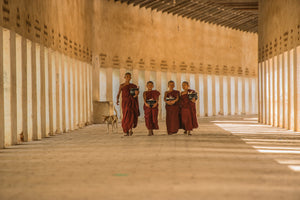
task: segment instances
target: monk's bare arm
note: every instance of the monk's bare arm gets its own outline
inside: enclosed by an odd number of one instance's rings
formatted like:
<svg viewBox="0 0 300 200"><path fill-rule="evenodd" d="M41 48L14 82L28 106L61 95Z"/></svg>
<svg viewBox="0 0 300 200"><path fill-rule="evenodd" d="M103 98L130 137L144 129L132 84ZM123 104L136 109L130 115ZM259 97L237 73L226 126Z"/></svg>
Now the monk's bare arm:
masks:
<svg viewBox="0 0 300 200"><path fill-rule="evenodd" d="M146 92L143 92L143 95L144 103L146 103Z"/></svg>
<svg viewBox="0 0 300 200"><path fill-rule="evenodd" d="M117 96L117 105L119 105L119 98L121 93L122 83L119 88L119 90Z"/></svg>
<svg viewBox="0 0 300 200"><path fill-rule="evenodd" d="M177 95L177 98L176 96L175 102L179 101L179 95Z"/></svg>
<svg viewBox="0 0 300 200"><path fill-rule="evenodd" d="M164 101L167 102L166 100L167 94L167 90L164 94Z"/></svg>
<svg viewBox="0 0 300 200"><path fill-rule="evenodd" d="M151 107L150 106L146 101L146 90L143 94L143 96L144 102L147 107Z"/></svg>

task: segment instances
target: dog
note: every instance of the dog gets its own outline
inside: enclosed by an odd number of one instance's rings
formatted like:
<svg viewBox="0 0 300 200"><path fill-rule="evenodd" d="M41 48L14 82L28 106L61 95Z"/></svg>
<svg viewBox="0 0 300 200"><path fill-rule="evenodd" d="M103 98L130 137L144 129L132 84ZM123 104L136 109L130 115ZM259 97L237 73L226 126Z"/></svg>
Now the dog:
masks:
<svg viewBox="0 0 300 200"><path fill-rule="evenodd" d="M103 122L107 124L107 132L109 135L109 125L111 125L112 129L112 131L113 133L115 128L117 133L118 131L118 125L117 127L118 121L118 116L116 115L111 115L107 116L103 115L104 119Z"/></svg>

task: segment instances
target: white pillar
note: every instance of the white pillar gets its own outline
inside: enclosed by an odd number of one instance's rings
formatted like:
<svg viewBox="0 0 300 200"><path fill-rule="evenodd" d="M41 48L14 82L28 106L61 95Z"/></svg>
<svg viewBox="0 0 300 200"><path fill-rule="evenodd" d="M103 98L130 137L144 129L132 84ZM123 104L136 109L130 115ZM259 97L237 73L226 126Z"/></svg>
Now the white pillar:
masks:
<svg viewBox="0 0 300 200"><path fill-rule="evenodd" d="M46 130L46 116L48 108L45 106L47 105L46 100L46 93L48 90L48 88L46 88L46 81L47 76L46 72L45 59L45 55L44 46L41 45L40 48L40 77L41 87L40 91L41 95L41 135L44 139L44 137L48 136L48 134Z"/></svg>
<svg viewBox="0 0 300 200"><path fill-rule="evenodd" d="M217 115L216 108L216 82L215 75L213 75L211 76L212 86L212 114L213 116Z"/></svg>
<svg viewBox="0 0 300 200"><path fill-rule="evenodd" d="M161 91L161 73L160 71L156 71L156 89L159 91ZM162 106L159 107L158 115L158 119L162 119ZM159 105L162 105L162 99L160 96L160 100Z"/></svg>
<svg viewBox="0 0 300 200"><path fill-rule="evenodd" d="M262 83L262 63L259 63L258 66L258 87L256 88L258 91L258 122L260 123L264 122L262 120L263 117L262 116L263 110L262 112L263 100L262 90L263 92ZM237 102L234 103L237 104ZM236 93L235 95L237 95ZM236 110L235 111L236 113Z"/></svg>
<svg viewBox="0 0 300 200"><path fill-rule="evenodd" d="M282 129L284 122L283 124L284 119L283 116L284 110L283 112L284 105L283 107L284 100L283 96L284 94L284 90L283 73L283 56L281 53L279 56L279 61L278 65L279 71L278 70L279 80L279 102L278 100L279 106L279 113L278 111L279 117L279 127L281 127Z"/></svg>
<svg viewBox="0 0 300 200"><path fill-rule="evenodd" d="M222 115L224 115L224 100L223 85L223 75L220 75L219 78L219 91L220 95L219 93L220 97L219 95L220 106L220 110L219 114Z"/></svg>
<svg viewBox="0 0 300 200"><path fill-rule="evenodd" d="M21 57L22 62L21 64L22 82L22 123L22 127L24 139L24 141L28 141L28 123L29 119L28 116L28 93L27 95L28 85L27 74L28 72L27 67L28 69L27 62L27 41L23 36L21 39Z"/></svg>
<svg viewBox="0 0 300 200"><path fill-rule="evenodd" d="M226 78L227 78L227 104L228 106L227 105L228 110L227 108L228 115L231 115L231 76L228 75Z"/></svg>
<svg viewBox="0 0 300 200"><path fill-rule="evenodd" d="M284 128L288 128L288 122L289 118L288 113L288 89L289 91L288 82L288 52L284 52L284 59L283 72L284 70L283 77L284 77L283 80L284 93L283 94L284 100L283 107L284 105L284 110L283 114L284 118Z"/></svg>
<svg viewBox="0 0 300 200"><path fill-rule="evenodd" d="M294 114L295 110L294 109L294 75L293 77L294 69L294 49L293 49L288 52L288 120L288 129L290 130L294 130L294 119L295 121Z"/></svg>
<svg viewBox="0 0 300 200"><path fill-rule="evenodd" d="M112 68L110 67L108 68L106 68L106 100L108 101L112 101L113 99L113 95L112 97L113 92L112 89L113 87L112 82L113 78L112 73Z"/></svg>
<svg viewBox="0 0 300 200"><path fill-rule="evenodd" d="M3 58L4 53L3 42L4 44L3 37L3 30L0 26L0 78L1 76L0 81L0 149L4 148L5 146L5 120L4 107L5 109L4 102L4 83L3 79L4 75L4 65L3 61L4 57Z"/></svg>
<svg viewBox="0 0 300 200"><path fill-rule="evenodd" d="M200 116L200 108L199 110L200 106L200 95L199 80L199 75L197 72L195 75L195 89L198 94L198 98L199 98L196 102L196 112L197 116ZM170 80L172 79L167 79Z"/></svg>
<svg viewBox="0 0 300 200"><path fill-rule="evenodd" d="M203 76L203 95L204 111L204 116L207 117L208 115L208 87L207 80L207 76L205 73Z"/></svg>
<svg viewBox="0 0 300 200"><path fill-rule="evenodd" d="M176 87L178 91L179 91L183 90L180 88L182 88L181 83L181 72L177 72L176 75Z"/></svg>
<svg viewBox="0 0 300 200"><path fill-rule="evenodd" d="M17 132L18 124L16 119L21 120L21 118L18 118L17 107L17 79L16 52L16 33L13 31L9 31L10 33L10 57L11 71L10 75L12 76L10 77L11 83L11 89L10 93L11 101L11 138L11 144L17 144L17 140L18 140L17 136Z"/></svg>
<svg viewBox="0 0 300 200"><path fill-rule="evenodd" d="M4 130L4 137L5 146L7 146L11 145L12 137L12 132L11 123L12 119L11 112L11 64L10 53L11 55L10 48L11 44L10 43L10 31L6 29L3 29L3 77L4 97L4 123L5 121Z"/></svg>
<svg viewBox="0 0 300 200"><path fill-rule="evenodd" d="M55 52L55 73L56 73L55 77L55 81L56 101L56 134L62 133L63 129L62 131L62 90L63 86L62 79L63 75L62 74L62 56L59 52Z"/></svg>
<svg viewBox="0 0 300 200"><path fill-rule="evenodd" d="M300 46L299 46L295 49L294 58L294 79L294 105L295 109L294 117L295 121L294 126L294 130L299 131L300 131Z"/></svg>

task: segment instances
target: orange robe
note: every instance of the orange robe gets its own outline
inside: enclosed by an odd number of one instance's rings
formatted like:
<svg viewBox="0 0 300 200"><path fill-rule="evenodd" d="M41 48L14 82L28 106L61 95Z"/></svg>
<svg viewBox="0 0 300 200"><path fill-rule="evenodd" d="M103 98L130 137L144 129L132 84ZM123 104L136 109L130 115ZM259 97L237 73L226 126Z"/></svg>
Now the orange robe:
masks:
<svg viewBox="0 0 300 200"><path fill-rule="evenodd" d="M122 114L123 112L122 124L123 132L126 133L131 129L136 127L137 125L138 120L138 116L140 116L138 100L138 98L134 98L131 94L130 96L130 88L136 88L138 87L134 84L130 83L131 84L126 85L121 88L122 94Z"/></svg>
<svg viewBox="0 0 300 200"><path fill-rule="evenodd" d="M147 107L144 103L144 108L145 122L146 126L149 130L158 129L159 129L158 122L158 104L156 107L152 108ZM147 91L145 92L146 98L146 100L153 99L158 101L159 95L160 97L160 92L157 91L157 90L153 90L151 91Z"/></svg>
<svg viewBox="0 0 300 200"><path fill-rule="evenodd" d="M180 103L181 111L180 109L181 115L181 124L183 129L187 131L191 131L195 128L198 128L198 124L196 114L196 108L195 103L194 103L190 100L189 99L187 94L183 94L185 95L181 95L181 99ZM194 90L190 90L189 88L188 92L195 92Z"/></svg>
<svg viewBox="0 0 300 200"><path fill-rule="evenodd" d="M180 109L179 105L179 101L178 100L175 104L171 105L166 104L166 120L167 130L168 134L177 133L180 127L180 117L179 113ZM174 90L170 92L167 92L166 97L172 97L176 99L179 95L180 97L180 92L176 90Z"/></svg>

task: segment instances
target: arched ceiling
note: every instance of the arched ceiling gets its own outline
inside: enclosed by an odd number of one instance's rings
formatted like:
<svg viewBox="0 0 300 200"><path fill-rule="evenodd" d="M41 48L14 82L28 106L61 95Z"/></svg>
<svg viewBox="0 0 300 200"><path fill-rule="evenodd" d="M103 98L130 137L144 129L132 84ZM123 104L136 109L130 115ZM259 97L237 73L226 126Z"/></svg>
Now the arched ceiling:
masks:
<svg viewBox="0 0 300 200"><path fill-rule="evenodd" d="M228 27L239 30L249 32L257 33L258 29L258 0L114 0L123 3L131 4L138 7L143 8L150 9L159 12L167 13L180 16L187 18Z"/></svg>

